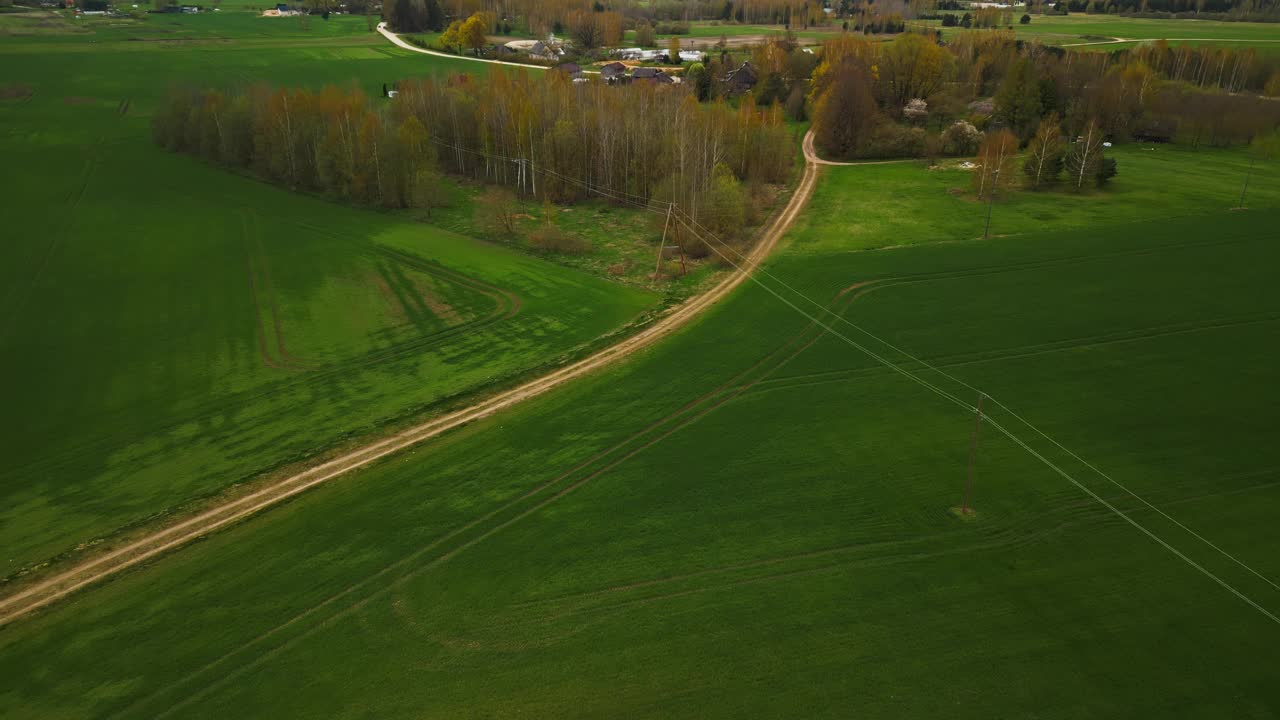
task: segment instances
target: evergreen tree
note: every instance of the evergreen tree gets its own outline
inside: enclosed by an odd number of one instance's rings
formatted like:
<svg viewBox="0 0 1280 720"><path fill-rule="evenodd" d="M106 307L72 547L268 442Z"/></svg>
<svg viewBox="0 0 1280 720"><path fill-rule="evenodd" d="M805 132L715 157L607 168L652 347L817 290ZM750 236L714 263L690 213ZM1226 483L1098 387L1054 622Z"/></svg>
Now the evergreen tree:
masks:
<svg viewBox="0 0 1280 720"><path fill-rule="evenodd" d="M1039 120L1042 110L1042 102L1034 65L1029 58L1021 58L1015 63L1006 76L995 97L996 116L1005 123L1020 137L1025 137L1035 122Z"/></svg>
<svg viewBox="0 0 1280 720"><path fill-rule="evenodd" d="M445 15L438 0L425 0L425 20L424 24L426 29L433 32L441 32L445 27Z"/></svg>

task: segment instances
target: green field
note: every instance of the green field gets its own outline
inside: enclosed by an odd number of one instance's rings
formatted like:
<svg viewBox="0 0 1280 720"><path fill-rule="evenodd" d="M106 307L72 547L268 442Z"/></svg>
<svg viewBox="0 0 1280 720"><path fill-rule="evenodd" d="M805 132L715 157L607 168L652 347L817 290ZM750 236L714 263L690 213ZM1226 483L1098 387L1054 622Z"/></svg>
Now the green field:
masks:
<svg viewBox="0 0 1280 720"><path fill-rule="evenodd" d="M118 28L77 36L10 38L0 41L0 87L26 86L31 95L0 101L0 157L11 171L0 175L7 230L0 252L3 312L0 328L0 370L8 379L0 452L0 546L5 549L0 577L268 470L531 370L583 348L656 304L658 296L395 214L351 209L260 183L157 148L149 140L148 113L174 83L232 86L250 81L308 85L356 83L375 96L382 82L458 67L447 60L402 52L364 32L364 18L313 19L308 30L282 19L227 14L147 18L136 32L205 38L192 45L129 41ZM237 36L224 43L207 40L223 33Z"/></svg>
<svg viewBox="0 0 1280 720"><path fill-rule="evenodd" d="M992 239L980 241L988 207L970 200L966 171L914 162L823 169L812 201L757 278L681 332L619 365L387 459L0 629L0 718L672 718L1272 718L1280 715L1275 666L1280 609L1280 446L1275 441L1279 298L1280 164L1257 164L1246 210L1234 210L1250 159L1241 151L1132 145L1111 148L1120 172L1106 191L1017 193L992 205ZM174 18L191 43L141 45L119 33L0 38L0 88L22 82L35 92L0 102L0 183L8 232L0 246L0 369L7 380L0 465L0 545L15 568L241 479L570 353L656 305L657 294L602 278L590 258L575 269L477 239L463 199L428 223L326 203L156 149L147 138L147 114L173 82L357 83L373 94L381 83L458 64L399 52L363 34L362 17L274 27L255 38L236 23L280 22L230 14ZM644 220L588 203L565 212L565 223L603 244L643 232ZM974 447L973 515L956 515ZM978 391L988 419L971 445Z"/></svg>
<svg viewBox="0 0 1280 720"><path fill-rule="evenodd" d="M1227 22L1206 20L1129 18L1117 16L1076 14L1065 16L1032 15L1032 22L1024 26L1016 21L1021 13L1015 13L1014 31L1020 39L1037 39L1048 45L1087 47L1108 50L1130 47L1139 43L1119 43L1099 44L1109 39L1121 39L1137 41L1167 39L1172 44L1208 45L1239 49L1253 46L1261 52L1280 52L1280 25L1273 23ZM967 32L959 28L944 28L946 34ZM924 21L941 29L940 20Z"/></svg>
<svg viewBox="0 0 1280 720"><path fill-rule="evenodd" d="M1273 667L1276 625L992 429L984 426L978 444L974 518L958 520L973 415L829 334L760 286L749 285L694 326L633 361L357 474L0 632L0 714L15 717L1040 717L1271 717L1280 712ZM909 164L824 169L816 196L762 282L812 315L822 306L946 372L924 370L891 347L823 315L849 339L969 403L979 387L1159 509L1270 579L1280 574L1280 449L1274 441L1278 295L1271 291L1280 207L1280 168L1266 166L1254 179L1253 210L1231 212L1242 157L1211 150L1177 155L1177 166L1197 169L1171 176L1166 153L1117 148L1121 174L1107 193L1023 195L995 206L997 238L980 242L982 207L947 193L966 178ZM1280 594L989 402L986 411L1056 466L1266 609L1280 611Z"/></svg>

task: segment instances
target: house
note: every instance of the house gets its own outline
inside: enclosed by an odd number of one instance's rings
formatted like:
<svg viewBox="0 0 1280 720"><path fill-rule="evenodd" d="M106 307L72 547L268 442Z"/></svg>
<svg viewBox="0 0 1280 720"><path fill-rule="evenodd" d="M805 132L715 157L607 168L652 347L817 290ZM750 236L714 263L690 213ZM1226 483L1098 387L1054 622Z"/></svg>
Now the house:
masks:
<svg viewBox="0 0 1280 720"><path fill-rule="evenodd" d="M727 92L732 95L742 94L752 89L757 81L757 73L749 62L744 62L741 66L731 71L720 80L725 84Z"/></svg>
<svg viewBox="0 0 1280 720"><path fill-rule="evenodd" d="M553 60L557 58L557 53L540 40L516 40L508 42L503 46L506 50L527 55L532 58L547 60Z"/></svg>
<svg viewBox="0 0 1280 720"><path fill-rule="evenodd" d="M627 78L627 66L620 62L612 62L601 67L600 72L601 79L607 83L625 82Z"/></svg>
<svg viewBox="0 0 1280 720"><path fill-rule="evenodd" d="M672 77L668 75L660 69L649 67L637 67L632 73L632 78L633 82L651 82L661 84L671 84L673 81Z"/></svg>
<svg viewBox="0 0 1280 720"><path fill-rule="evenodd" d="M569 78L577 79L582 77L582 69L578 64L571 62L566 62L552 68L553 71L565 73Z"/></svg>

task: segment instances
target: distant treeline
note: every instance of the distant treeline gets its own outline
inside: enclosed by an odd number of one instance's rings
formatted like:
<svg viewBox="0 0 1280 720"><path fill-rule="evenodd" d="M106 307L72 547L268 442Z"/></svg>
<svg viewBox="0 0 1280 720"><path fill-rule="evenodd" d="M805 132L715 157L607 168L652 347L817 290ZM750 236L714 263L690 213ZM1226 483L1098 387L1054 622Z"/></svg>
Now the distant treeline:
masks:
<svg viewBox="0 0 1280 720"><path fill-rule="evenodd" d="M1170 19L1202 19L1272 21L1280 20L1280 1L1274 0L1064 0L1056 5L1071 12L1082 12L1090 14L1119 14Z"/></svg>
<svg viewBox="0 0 1280 720"><path fill-rule="evenodd" d="M816 26L883 27L885 18L894 17L911 20L937 16L938 11L971 9L957 0L383 0L383 18L402 31L441 30L448 19L463 19L477 13L486 13L495 20L495 30L507 34L514 30L544 38L547 33L571 37L577 29L592 23L621 31L662 23L668 26L658 33L676 32L694 20L724 23L785 25L797 30ZM1263 20L1280 19L1280 0L1029 0L1027 10L1149 14L1157 16ZM902 28L894 24L883 32L898 32ZM1017 3L1015 8L1020 16L1025 4Z"/></svg>
<svg viewBox="0 0 1280 720"><path fill-rule="evenodd" d="M192 153L293 187L330 194L356 203L386 207L432 206L442 172L512 187L525 194L565 203L604 191L626 200L673 202L725 237L739 233L753 206L753 192L788 179L794 160L794 144L777 107L760 110L747 101L734 108L722 103L702 104L680 86L576 84L560 73L502 72L478 78L465 75L400 83L396 99L373 102L357 89L327 87L318 92L258 85L237 92L177 89L153 118L154 139L169 149Z"/></svg>

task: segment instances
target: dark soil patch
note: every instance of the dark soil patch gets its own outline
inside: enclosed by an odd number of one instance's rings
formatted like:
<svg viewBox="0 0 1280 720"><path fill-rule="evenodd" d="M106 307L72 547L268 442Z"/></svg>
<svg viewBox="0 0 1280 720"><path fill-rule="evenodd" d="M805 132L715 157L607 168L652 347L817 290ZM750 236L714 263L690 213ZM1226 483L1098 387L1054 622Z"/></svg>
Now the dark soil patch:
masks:
<svg viewBox="0 0 1280 720"><path fill-rule="evenodd" d="M0 99L24 99L30 97L33 93L32 88L24 83L14 83L0 87Z"/></svg>

